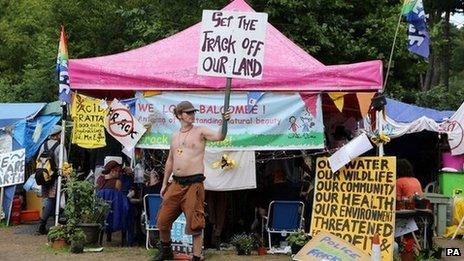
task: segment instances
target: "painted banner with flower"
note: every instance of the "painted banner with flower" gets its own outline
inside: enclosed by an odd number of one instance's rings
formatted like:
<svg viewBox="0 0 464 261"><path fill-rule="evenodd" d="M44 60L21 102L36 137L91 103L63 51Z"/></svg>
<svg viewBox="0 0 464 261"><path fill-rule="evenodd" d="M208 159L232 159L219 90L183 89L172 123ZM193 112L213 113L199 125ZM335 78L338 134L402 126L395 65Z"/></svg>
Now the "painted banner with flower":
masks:
<svg viewBox="0 0 464 261"><path fill-rule="evenodd" d="M284 93L265 93L256 105L249 106L246 92L235 92L231 94L230 103L232 114L226 139L221 142L210 142L206 145L208 150L271 150L294 149L320 149L324 147L324 139L321 100L317 93L314 99L310 99L307 95L303 98L298 92ZM136 119L149 129L138 143L137 147L155 149L168 149L171 141L171 134L180 129L180 124L172 112L178 103L185 100L189 101L199 110L196 114L195 124L219 130L222 125L223 102L224 94L215 92L164 92L158 95L138 99L136 106Z"/></svg>

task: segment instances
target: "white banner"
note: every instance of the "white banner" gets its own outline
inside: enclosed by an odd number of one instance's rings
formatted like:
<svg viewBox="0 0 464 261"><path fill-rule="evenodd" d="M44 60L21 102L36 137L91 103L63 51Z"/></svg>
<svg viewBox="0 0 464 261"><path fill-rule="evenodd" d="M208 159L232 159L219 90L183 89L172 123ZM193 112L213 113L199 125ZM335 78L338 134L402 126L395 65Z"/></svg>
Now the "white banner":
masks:
<svg viewBox="0 0 464 261"><path fill-rule="evenodd" d="M0 154L0 187L5 187L13 185L20 184L24 183L25 165L25 149L21 149L6 153Z"/></svg>
<svg viewBox="0 0 464 261"><path fill-rule="evenodd" d="M206 152L204 157L205 175L206 179L204 183L206 190L217 191L228 191L235 190L252 189L256 188L256 176L255 151L220 151L218 152ZM220 160L225 153L231 160L235 161L235 166L230 169L227 168L215 167L214 163Z"/></svg>
<svg viewBox="0 0 464 261"><path fill-rule="evenodd" d="M464 102L460 107L450 119L440 124L440 132L445 132L448 136L448 140L450 147L452 155L459 155L464 154Z"/></svg>
<svg viewBox="0 0 464 261"><path fill-rule="evenodd" d="M320 96L316 95L314 100L305 103L299 93L267 93L263 96L258 104L248 109L247 102L247 94L243 92L233 92L230 98L230 108L232 112L231 118L228 123L228 133L224 141L216 142L207 142L207 150L269 150L302 149L319 149L324 148L324 139L321 102ZM224 95L216 92L212 93L184 92L181 95L177 92L163 92L162 94L138 99L136 105L136 118L146 126L150 126L148 131L140 140L136 147L154 149L166 149L170 147L172 133L178 131L180 127L179 121L174 115L172 111L178 103L184 100L190 101L199 111L195 114L195 125L205 126L218 131L222 125L222 118Z"/></svg>
<svg viewBox="0 0 464 261"><path fill-rule="evenodd" d="M125 105L121 103L116 99L114 99L110 106L105 126L109 134L113 136L117 140L128 150L132 149L143 135L146 130L142 124L131 114L129 109Z"/></svg>
<svg viewBox="0 0 464 261"><path fill-rule="evenodd" d="M202 26L200 34L200 47L197 73L200 75L210 76L253 79L258 80L262 78L263 71L265 43L267 23L267 13L222 11L212 10L203 10L202 22Z"/></svg>

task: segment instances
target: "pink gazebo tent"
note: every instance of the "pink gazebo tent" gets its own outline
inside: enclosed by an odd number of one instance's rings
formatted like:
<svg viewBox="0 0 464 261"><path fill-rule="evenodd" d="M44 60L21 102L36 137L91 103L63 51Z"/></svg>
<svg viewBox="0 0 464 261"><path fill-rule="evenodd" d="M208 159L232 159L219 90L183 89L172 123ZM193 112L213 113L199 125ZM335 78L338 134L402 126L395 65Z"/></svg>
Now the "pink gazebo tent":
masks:
<svg viewBox="0 0 464 261"><path fill-rule="evenodd" d="M179 91L222 90L225 85L225 78L215 77L209 77L197 75L197 66L201 24L199 23L172 36L143 47L133 50L108 56L80 59L71 59L69 63L69 71L71 87L75 90L171 90ZM286 37L270 24L268 24L266 39L265 55L262 81L251 80L233 79L232 90L323 92L328 91L347 91L351 92L364 91L376 91L382 88L382 62L378 60L351 64L326 66L315 59ZM234 0L222 10L236 11L255 12L244 0Z"/></svg>

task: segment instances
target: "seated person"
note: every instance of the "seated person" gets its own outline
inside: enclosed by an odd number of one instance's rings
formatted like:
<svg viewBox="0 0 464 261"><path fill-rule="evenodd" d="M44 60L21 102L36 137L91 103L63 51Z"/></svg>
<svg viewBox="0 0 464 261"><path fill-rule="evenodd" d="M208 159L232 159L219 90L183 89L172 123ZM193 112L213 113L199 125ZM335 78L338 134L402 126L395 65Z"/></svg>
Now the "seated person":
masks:
<svg viewBox="0 0 464 261"><path fill-rule="evenodd" d="M146 184L146 187L144 191L144 196L147 194L160 194L161 187L162 185L161 180L159 175L156 171L152 170L151 172L150 170L150 176L149 180Z"/></svg>
<svg viewBox="0 0 464 261"><path fill-rule="evenodd" d="M105 165L101 175L98 177L97 182L97 187L96 185L97 190L108 189L114 189L118 191L122 190L121 189L121 185L122 185L120 180L121 168L120 164L113 160L111 160Z"/></svg>
<svg viewBox="0 0 464 261"><path fill-rule="evenodd" d="M408 160L404 159L399 159L397 162L397 177L396 186L397 200L401 200L404 197L411 198L416 192L419 196L423 196L422 188L419 180L415 177L412 165Z"/></svg>

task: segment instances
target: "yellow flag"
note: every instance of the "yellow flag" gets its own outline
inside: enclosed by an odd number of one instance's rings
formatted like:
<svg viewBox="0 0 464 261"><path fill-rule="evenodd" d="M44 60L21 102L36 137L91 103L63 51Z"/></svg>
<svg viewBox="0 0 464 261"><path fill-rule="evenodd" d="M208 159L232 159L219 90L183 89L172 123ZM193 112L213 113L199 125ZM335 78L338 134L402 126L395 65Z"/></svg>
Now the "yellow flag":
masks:
<svg viewBox="0 0 464 261"><path fill-rule="evenodd" d="M362 117L364 118L367 114L371 105L371 100L375 94L376 93L356 93L356 94L358 101L359 107L361 114Z"/></svg>
<svg viewBox="0 0 464 261"><path fill-rule="evenodd" d="M72 105L71 114L74 124L72 134L72 143L76 144L81 147L90 149L103 147L106 146L104 127L104 120L107 114L107 110L100 107L100 100L78 94L75 94Z"/></svg>
<svg viewBox="0 0 464 261"><path fill-rule="evenodd" d="M344 92L330 92L332 93L328 93L328 94L340 112L344 111L343 110L344 104L344 96L348 93Z"/></svg>

